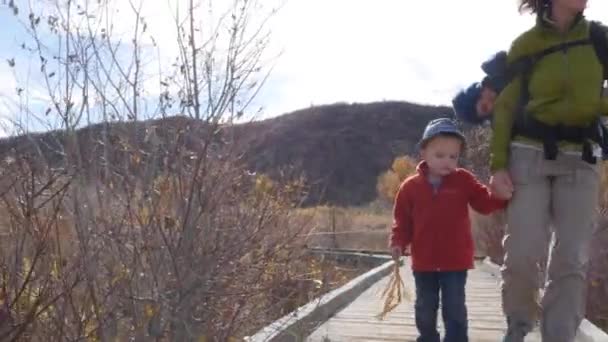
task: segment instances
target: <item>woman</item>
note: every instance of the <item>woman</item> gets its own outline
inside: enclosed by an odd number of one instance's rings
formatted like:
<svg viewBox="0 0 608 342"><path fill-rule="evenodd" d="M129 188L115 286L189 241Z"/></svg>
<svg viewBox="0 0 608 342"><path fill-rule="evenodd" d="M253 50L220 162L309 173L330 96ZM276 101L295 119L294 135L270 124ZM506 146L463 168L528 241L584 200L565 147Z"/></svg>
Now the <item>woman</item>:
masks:
<svg viewBox="0 0 608 342"><path fill-rule="evenodd" d="M504 241L505 257L502 273L503 279L502 292L503 308L509 328L503 341L512 342L524 341L524 336L531 331L540 311L542 341L561 342L572 342L585 312L585 266L588 260L588 249L593 232L595 212L598 198L600 152L590 141L600 113L607 114L608 104L599 93L603 82L602 67L592 45L583 43L589 38L590 24L583 16L587 0L520 0L520 11L528 11L537 14L537 21L534 27L521 35L513 42L507 57L507 63L511 64L523 56L531 56L552 47L557 47L537 61L530 70L514 78L499 95L494 108L491 167L493 171L491 186L498 192L512 192L513 196L506 213L508 225ZM547 232L551 223L556 241L551 253L548 275L549 282L542 302L538 302L538 272L543 250L547 248Z"/></svg>

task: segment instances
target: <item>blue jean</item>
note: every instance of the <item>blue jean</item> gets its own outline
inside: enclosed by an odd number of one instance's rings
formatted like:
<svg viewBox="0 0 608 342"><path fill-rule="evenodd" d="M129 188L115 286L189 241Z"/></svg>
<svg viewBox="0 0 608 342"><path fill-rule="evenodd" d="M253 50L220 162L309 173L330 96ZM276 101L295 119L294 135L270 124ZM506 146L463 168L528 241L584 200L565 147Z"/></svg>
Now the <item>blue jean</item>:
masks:
<svg viewBox="0 0 608 342"><path fill-rule="evenodd" d="M416 288L415 318L419 336L416 342L439 342L440 338L437 329L437 315L441 295L442 312L442 316L446 332L443 342L468 342L468 326L467 311L465 303L465 288L467 276L467 271L456 271L454 272L414 272Z"/></svg>

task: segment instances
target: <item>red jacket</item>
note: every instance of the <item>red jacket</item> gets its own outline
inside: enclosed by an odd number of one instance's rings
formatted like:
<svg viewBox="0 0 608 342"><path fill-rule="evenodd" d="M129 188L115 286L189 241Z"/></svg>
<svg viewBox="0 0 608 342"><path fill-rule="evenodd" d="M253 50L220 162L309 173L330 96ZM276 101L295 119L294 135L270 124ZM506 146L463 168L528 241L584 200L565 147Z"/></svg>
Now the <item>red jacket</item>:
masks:
<svg viewBox="0 0 608 342"><path fill-rule="evenodd" d="M390 241L391 246L400 246L403 250L411 243L412 270L417 271L459 271L473 268L474 260L474 245L471 230L468 205L482 214L487 214L506 207L507 201L492 197L487 187L480 183L473 174L464 169L458 169L443 178L436 195L427 177L428 169L426 162L421 162L417 168L417 173L404 181L401 185L394 203L394 223L392 229Z"/></svg>

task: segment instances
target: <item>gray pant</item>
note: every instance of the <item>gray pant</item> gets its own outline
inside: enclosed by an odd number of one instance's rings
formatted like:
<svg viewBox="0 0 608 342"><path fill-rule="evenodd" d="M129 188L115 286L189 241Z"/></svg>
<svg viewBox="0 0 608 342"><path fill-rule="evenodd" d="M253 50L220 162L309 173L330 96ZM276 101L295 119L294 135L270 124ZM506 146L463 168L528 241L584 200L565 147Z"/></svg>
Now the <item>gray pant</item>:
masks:
<svg viewBox="0 0 608 342"><path fill-rule="evenodd" d="M511 151L510 172L515 188L514 194L507 211L507 228L504 241L505 257L502 272L503 282L502 286L503 308L509 324L509 333L505 341L521 341L521 337L532 329L536 320L540 318L543 341L558 342L574 342L576 331L585 313L586 266L588 261L589 247L593 233L599 186L599 163L595 165L584 162L579 155L565 155L560 153L555 161L546 160L542 151L524 147L513 147ZM547 286L543 299L539 301L539 274L542 270L540 264L548 248L551 224L555 235L555 244L551 251Z"/></svg>

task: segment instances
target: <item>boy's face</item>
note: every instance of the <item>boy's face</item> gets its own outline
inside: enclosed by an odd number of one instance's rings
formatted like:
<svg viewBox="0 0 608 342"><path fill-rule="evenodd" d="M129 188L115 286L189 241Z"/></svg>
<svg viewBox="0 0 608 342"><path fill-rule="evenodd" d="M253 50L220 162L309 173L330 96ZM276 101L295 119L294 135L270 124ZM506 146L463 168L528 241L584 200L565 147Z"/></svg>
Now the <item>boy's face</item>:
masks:
<svg viewBox="0 0 608 342"><path fill-rule="evenodd" d="M439 136L426 143L421 152L422 159L425 160L429 168L431 175L438 176L446 176L456 169L458 161L462 148L462 140L456 137L446 136Z"/></svg>
<svg viewBox="0 0 608 342"><path fill-rule="evenodd" d="M476 109L478 117L483 118L491 115L493 110L497 95L495 91L487 87L483 87L481 91L480 96L476 104Z"/></svg>

